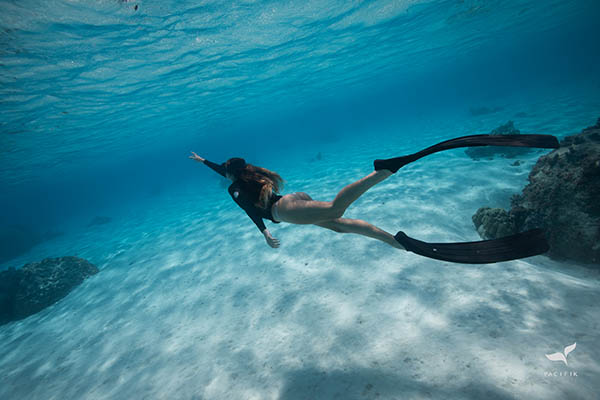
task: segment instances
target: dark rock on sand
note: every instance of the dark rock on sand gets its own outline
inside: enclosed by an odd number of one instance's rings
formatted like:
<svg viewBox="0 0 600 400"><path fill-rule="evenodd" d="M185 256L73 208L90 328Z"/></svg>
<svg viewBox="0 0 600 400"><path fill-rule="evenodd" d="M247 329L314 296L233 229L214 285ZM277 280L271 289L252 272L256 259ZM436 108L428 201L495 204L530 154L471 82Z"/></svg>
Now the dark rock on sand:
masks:
<svg viewBox="0 0 600 400"><path fill-rule="evenodd" d="M318 161L322 160L322 154L323 153L319 152L318 153L315 157L310 159L310 162Z"/></svg>
<svg viewBox="0 0 600 400"><path fill-rule="evenodd" d="M513 216L503 209L484 207L478 210L472 218L475 225L480 236L485 239L491 239L510 235L515 232L515 225Z"/></svg>
<svg viewBox="0 0 600 400"><path fill-rule="evenodd" d="M583 130L582 133L564 138L559 148L544 156L540 157L529 176L529 183L523 190L522 194L513 196L509 212L503 210L484 208L479 209L473 218L476 228L482 237L488 239L539 227L544 228L551 248L549 255L558 258L564 258L586 263L600 264L600 118L596 125Z"/></svg>
<svg viewBox="0 0 600 400"><path fill-rule="evenodd" d="M106 224L112 221L112 218L105 216L96 216L88 223L87 227L91 227L92 226Z"/></svg>
<svg viewBox="0 0 600 400"><path fill-rule="evenodd" d="M96 266L81 258L69 256L58 258L48 258L41 261L27 264L20 269L11 268L0 272L0 324L21 319L36 313L53 304L68 294L75 287L82 283L84 279L99 272Z"/></svg>
<svg viewBox="0 0 600 400"><path fill-rule="evenodd" d="M16 295L19 285L21 275L20 271L13 268L4 271L0 271L0 324L3 324L14 319L14 306Z"/></svg>
<svg viewBox="0 0 600 400"><path fill-rule="evenodd" d="M514 158L528 153L532 150L530 148L520 147L492 146L485 146L481 147L474 147L468 148L465 152L468 156L476 160L483 159L492 158L497 155L507 158ZM520 131L514 127L513 121L508 121L507 123L498 127L490 132L491 135L497 135L520 134Z"/></svg>

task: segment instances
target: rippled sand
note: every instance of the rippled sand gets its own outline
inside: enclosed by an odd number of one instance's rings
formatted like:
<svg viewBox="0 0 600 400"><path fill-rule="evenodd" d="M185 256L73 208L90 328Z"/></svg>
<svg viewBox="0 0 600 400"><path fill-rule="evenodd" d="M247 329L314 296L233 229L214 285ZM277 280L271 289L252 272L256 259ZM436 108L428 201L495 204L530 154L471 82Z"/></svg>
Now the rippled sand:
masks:
<svg viewBox="0 0 600 400"><path fill-rule="evenodd" d="M317 227L267 223L273 234L283 242L278 250L269 248L255 226L234 204L215 178L199 198L191 186L169 192L145 204L128 206L108 224L78 230L41 245L14 263L50 256L79 255L97 264L101 271L57 304L27 319L0 327L0 398L60 399L175 398L179 399L434 398L520 398L541 399L594 398L600 366L597 323L600 319L600 280L597 272L579 265L554 261L543 256L489 265L461 265L429 260L361 236L337 234ZM508 206L508 198L526 183L527 175L540 152L522 158L521 167L510 166L514 160L498 159L475 162L458 150L426 158L406 168L366 193L347 212L347 217L365 219L394 234L399 229L428 242L479 240L470 219L479 206ZM323 146L323 160L311 162L312 148L304 159L268 166L281 172L289 183L286 192L304 190L316 199L329 200L346 184L370 172L373 157L404 154L471 129L468 122L424 129L423 137L408 141L392 139L384 146L376 140ZM545 358L575 342L578 348L568 356L569 366ZM546 376L547 372L576 371L577 377ZM497 116L490 129L504 118ZM470 123L485 125L485 118Z"/></svg>

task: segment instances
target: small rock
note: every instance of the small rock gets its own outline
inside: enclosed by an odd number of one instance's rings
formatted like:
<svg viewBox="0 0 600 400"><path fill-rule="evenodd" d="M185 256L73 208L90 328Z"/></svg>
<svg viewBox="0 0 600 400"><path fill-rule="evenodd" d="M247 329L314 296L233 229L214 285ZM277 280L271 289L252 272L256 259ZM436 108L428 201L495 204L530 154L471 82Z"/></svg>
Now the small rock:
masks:
<svg viewBox="0 0 600 400"><path fill-rule="evenodd" d="M58 258L48 258L41 261L27 264L20 269L15 270L14 268L0 272L0 324L28 317L55 303L66 295L88 277L98 272L97 267L82 258L69 256Z"/></svg>

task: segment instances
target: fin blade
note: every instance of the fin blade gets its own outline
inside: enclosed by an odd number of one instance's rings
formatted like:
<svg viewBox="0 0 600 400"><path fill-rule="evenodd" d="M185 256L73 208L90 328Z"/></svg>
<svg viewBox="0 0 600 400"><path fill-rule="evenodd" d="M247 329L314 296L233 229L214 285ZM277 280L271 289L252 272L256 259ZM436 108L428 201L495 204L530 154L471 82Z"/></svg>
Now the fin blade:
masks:
<svg viewBox="0 0 600 400"><path fill-rule="evenodd" d="M438 152L457 148L468 147L493 146L521 147L544 148L550 148L555 149L561 147L556 136L544 134L522 134L500 135L483 134L479 135L470 135L447 140L434 145L412 154L391 159L393 166L385 165L391 162L387 160L376 160L375 165L375 169L387 168L395 172L400 168L421 158Z"/></svg>
<svg viewBox="0 0 600 400"><path fill-rule="evenodd" d="M491 263L514 260L542 254L549 250L549 246L541 229L534 229L528 231L497 239L471 242L445 243L427 243L410 237L401 231L395 235L395 239L409 251L429 258L460 263L475 264Z"/></svg>

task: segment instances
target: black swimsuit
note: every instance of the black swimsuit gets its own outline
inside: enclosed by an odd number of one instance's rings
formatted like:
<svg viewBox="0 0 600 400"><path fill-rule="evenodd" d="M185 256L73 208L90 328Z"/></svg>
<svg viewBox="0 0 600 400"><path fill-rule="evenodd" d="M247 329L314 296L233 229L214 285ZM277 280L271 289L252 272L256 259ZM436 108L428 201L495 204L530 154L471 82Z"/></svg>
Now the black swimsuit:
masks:
<svg viewBox="0 0 600 400"><path fill-rule="evenodd" d="M276 223L280 223L274 219L271 212L271 206L283 196L273 193L272 193L267 204L267 208L263 208L256 206L254 200L248 192L243 186L243 182L236 180L229 186L228 191L234 201L243 209L256 225L262 233L266 228L263 219L268 219ZM224 177L226 177L225 167L206 160L203 163Z"/></svg>

